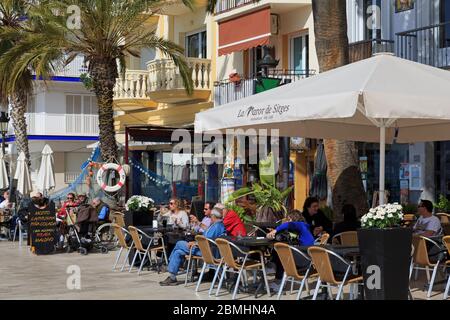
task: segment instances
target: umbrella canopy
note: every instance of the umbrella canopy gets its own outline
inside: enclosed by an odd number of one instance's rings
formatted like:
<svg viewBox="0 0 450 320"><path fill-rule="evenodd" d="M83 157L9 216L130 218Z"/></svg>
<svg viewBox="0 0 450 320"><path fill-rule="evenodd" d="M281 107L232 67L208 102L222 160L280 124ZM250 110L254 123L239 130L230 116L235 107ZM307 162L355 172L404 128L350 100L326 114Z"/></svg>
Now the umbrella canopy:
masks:
<svg viewBox="0 0 450 320"><path fill-rule="evenodd" d="M54 163L53 152L49 145L45 145L42 152L42 158L36 184L37 189L43 192L49 191L55 187Z"/></svg>
<svg viewBox="0 0 450 320"><path fill-rule="evenodd" d="M7 189L9 186L8 173L7 175L6 165L5 163L3 151L0 150L0 189Z"/></svg>
<svg viewBox="0 0 450 320"><path fill-rule="evenodd" d="M23 196L27 195L31 192L32 188L32 183L30 175L28 166L26 162L26 158L24 153L22 152L21 151L17 160L17 166L14 178L15 179L17 180L17 191Z"/></svg>
<svg viewBox="0 0 450 320"><path fill-rule="evenodd" d="M302 80L225 105L196 114L195 127L196 132L211 132L228 128L279 129L281 136L298 136L312 138L326 138L357 141L380 142L380 199L384 199L385 143L392 143L395 138L398 143L450 140L450 72L396 57L390 54L380 54L371 58L354 63Z"/></svg>

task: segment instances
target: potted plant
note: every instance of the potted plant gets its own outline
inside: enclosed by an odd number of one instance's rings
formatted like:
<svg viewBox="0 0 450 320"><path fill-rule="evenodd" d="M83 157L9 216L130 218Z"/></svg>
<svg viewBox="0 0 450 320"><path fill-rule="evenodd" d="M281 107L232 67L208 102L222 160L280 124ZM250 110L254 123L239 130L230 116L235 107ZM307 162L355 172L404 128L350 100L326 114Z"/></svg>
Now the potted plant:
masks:
<svg viewBox="0 0 450 320"><path fill-rule="evenodd" d="M228 200L229 203L248 195L253 195L255 198L257 206L256 218L256 222L266 222L270 223L275 222L285 217L288 209L285 207L284 202L294 187L290 187L282 191L279 190L274 186L261 180L261 183L253 183L251 187L245 187L238 190L233 193Z"/></svg>
<svg viewBox="0 0 450 320"><path fill-rule="evenodd" d="M153 222L153 213L151 209L154 207L154 201L150 198L143 196L136 195L129 198L125 206L126 212L124 218L126 226L151 226Z"/></svg>
<svg viewBox="0 0 450 320"><path fill-rule="evenodd" d="M358 237L361 256L362 271L364 280L364 291L366 299L371 300L408 300L410 259L412 244L412 229L400 227L403 217L403 207L397 203L383 205L370 209L368 213L361 218L361 224L362 228L358 230Z"/></svg>
<svg viewBox="0 0 450 320"><path fill-rule="evenodd" d="M444 195L440 194L438 203L434 204L436 214L437 213L450 213L450 202Z"/></svg>

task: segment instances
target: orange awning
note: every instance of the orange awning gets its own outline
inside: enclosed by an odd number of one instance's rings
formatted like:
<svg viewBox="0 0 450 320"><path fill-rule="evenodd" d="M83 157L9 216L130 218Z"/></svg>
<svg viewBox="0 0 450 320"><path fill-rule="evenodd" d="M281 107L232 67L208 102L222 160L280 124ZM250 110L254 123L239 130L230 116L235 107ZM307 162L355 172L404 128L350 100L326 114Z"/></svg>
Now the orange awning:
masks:
<svg viewBox="0 0 450 320"><path fill-rule="evenodd" d="M232 53L233 52L245 50L250 48L269 44L271 34L270 19L270 8L268 7L261 10L240 16L236 18L219 23L219 56Z"/></svg>

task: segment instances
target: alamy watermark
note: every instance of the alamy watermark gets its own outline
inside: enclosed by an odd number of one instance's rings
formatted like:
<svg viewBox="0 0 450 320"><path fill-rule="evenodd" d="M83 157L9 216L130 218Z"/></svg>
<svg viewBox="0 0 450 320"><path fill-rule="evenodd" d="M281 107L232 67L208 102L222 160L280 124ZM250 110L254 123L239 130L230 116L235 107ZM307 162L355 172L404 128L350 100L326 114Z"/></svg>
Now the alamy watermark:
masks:
<svg viewBox="0 0 450 320"><path fill-rule="evenodd" d="M199 163L209 164L223 164L231 160L239 159L239 164L258 164L259 160L267 158L270 152L275 160L279 159L280 155L280 134L278 129L273 129L269 130L265 129L227 129L224 133L220 131L208 131L208 133L192 135L191 131L183 129L177 129L172 134L171 141L174 145L171 153L178 154L194 154ZM275 172L278 168L278 160L274 162Z"/></svg>
<svg viewBox="0 0 450 320"><path fill-rule="evenodd" d="M71 265L67 267L66 272L69 276L67 278L66 282L66 286L68 290L81 290L81 268L77 265Z"/></svg>

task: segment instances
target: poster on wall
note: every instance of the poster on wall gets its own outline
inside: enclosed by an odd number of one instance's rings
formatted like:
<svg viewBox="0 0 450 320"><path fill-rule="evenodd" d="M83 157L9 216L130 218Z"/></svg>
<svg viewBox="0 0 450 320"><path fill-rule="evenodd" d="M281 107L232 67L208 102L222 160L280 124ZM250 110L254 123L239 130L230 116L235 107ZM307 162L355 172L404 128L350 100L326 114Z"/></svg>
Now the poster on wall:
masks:
<svg viewBox="0 0 450 320"><path fill-rule="evenodd" d="M421 165L419 164L411 164L410 167L410 185L409 189L412 190L422 190L422 180Z"/></svg>
<svg viewBox="0 0 450 320"><path fill-rule="evenodd" d="M402 180L409 179L410 174L409 163L402 163L400 164L399 173L399 179Z"/></svg>
<svg viewBox="0 0 450 320"><path fill-rule="evenodd" d="M395 12L397 13L414 9L414 4L415 0L395 0Z"/></svg>

